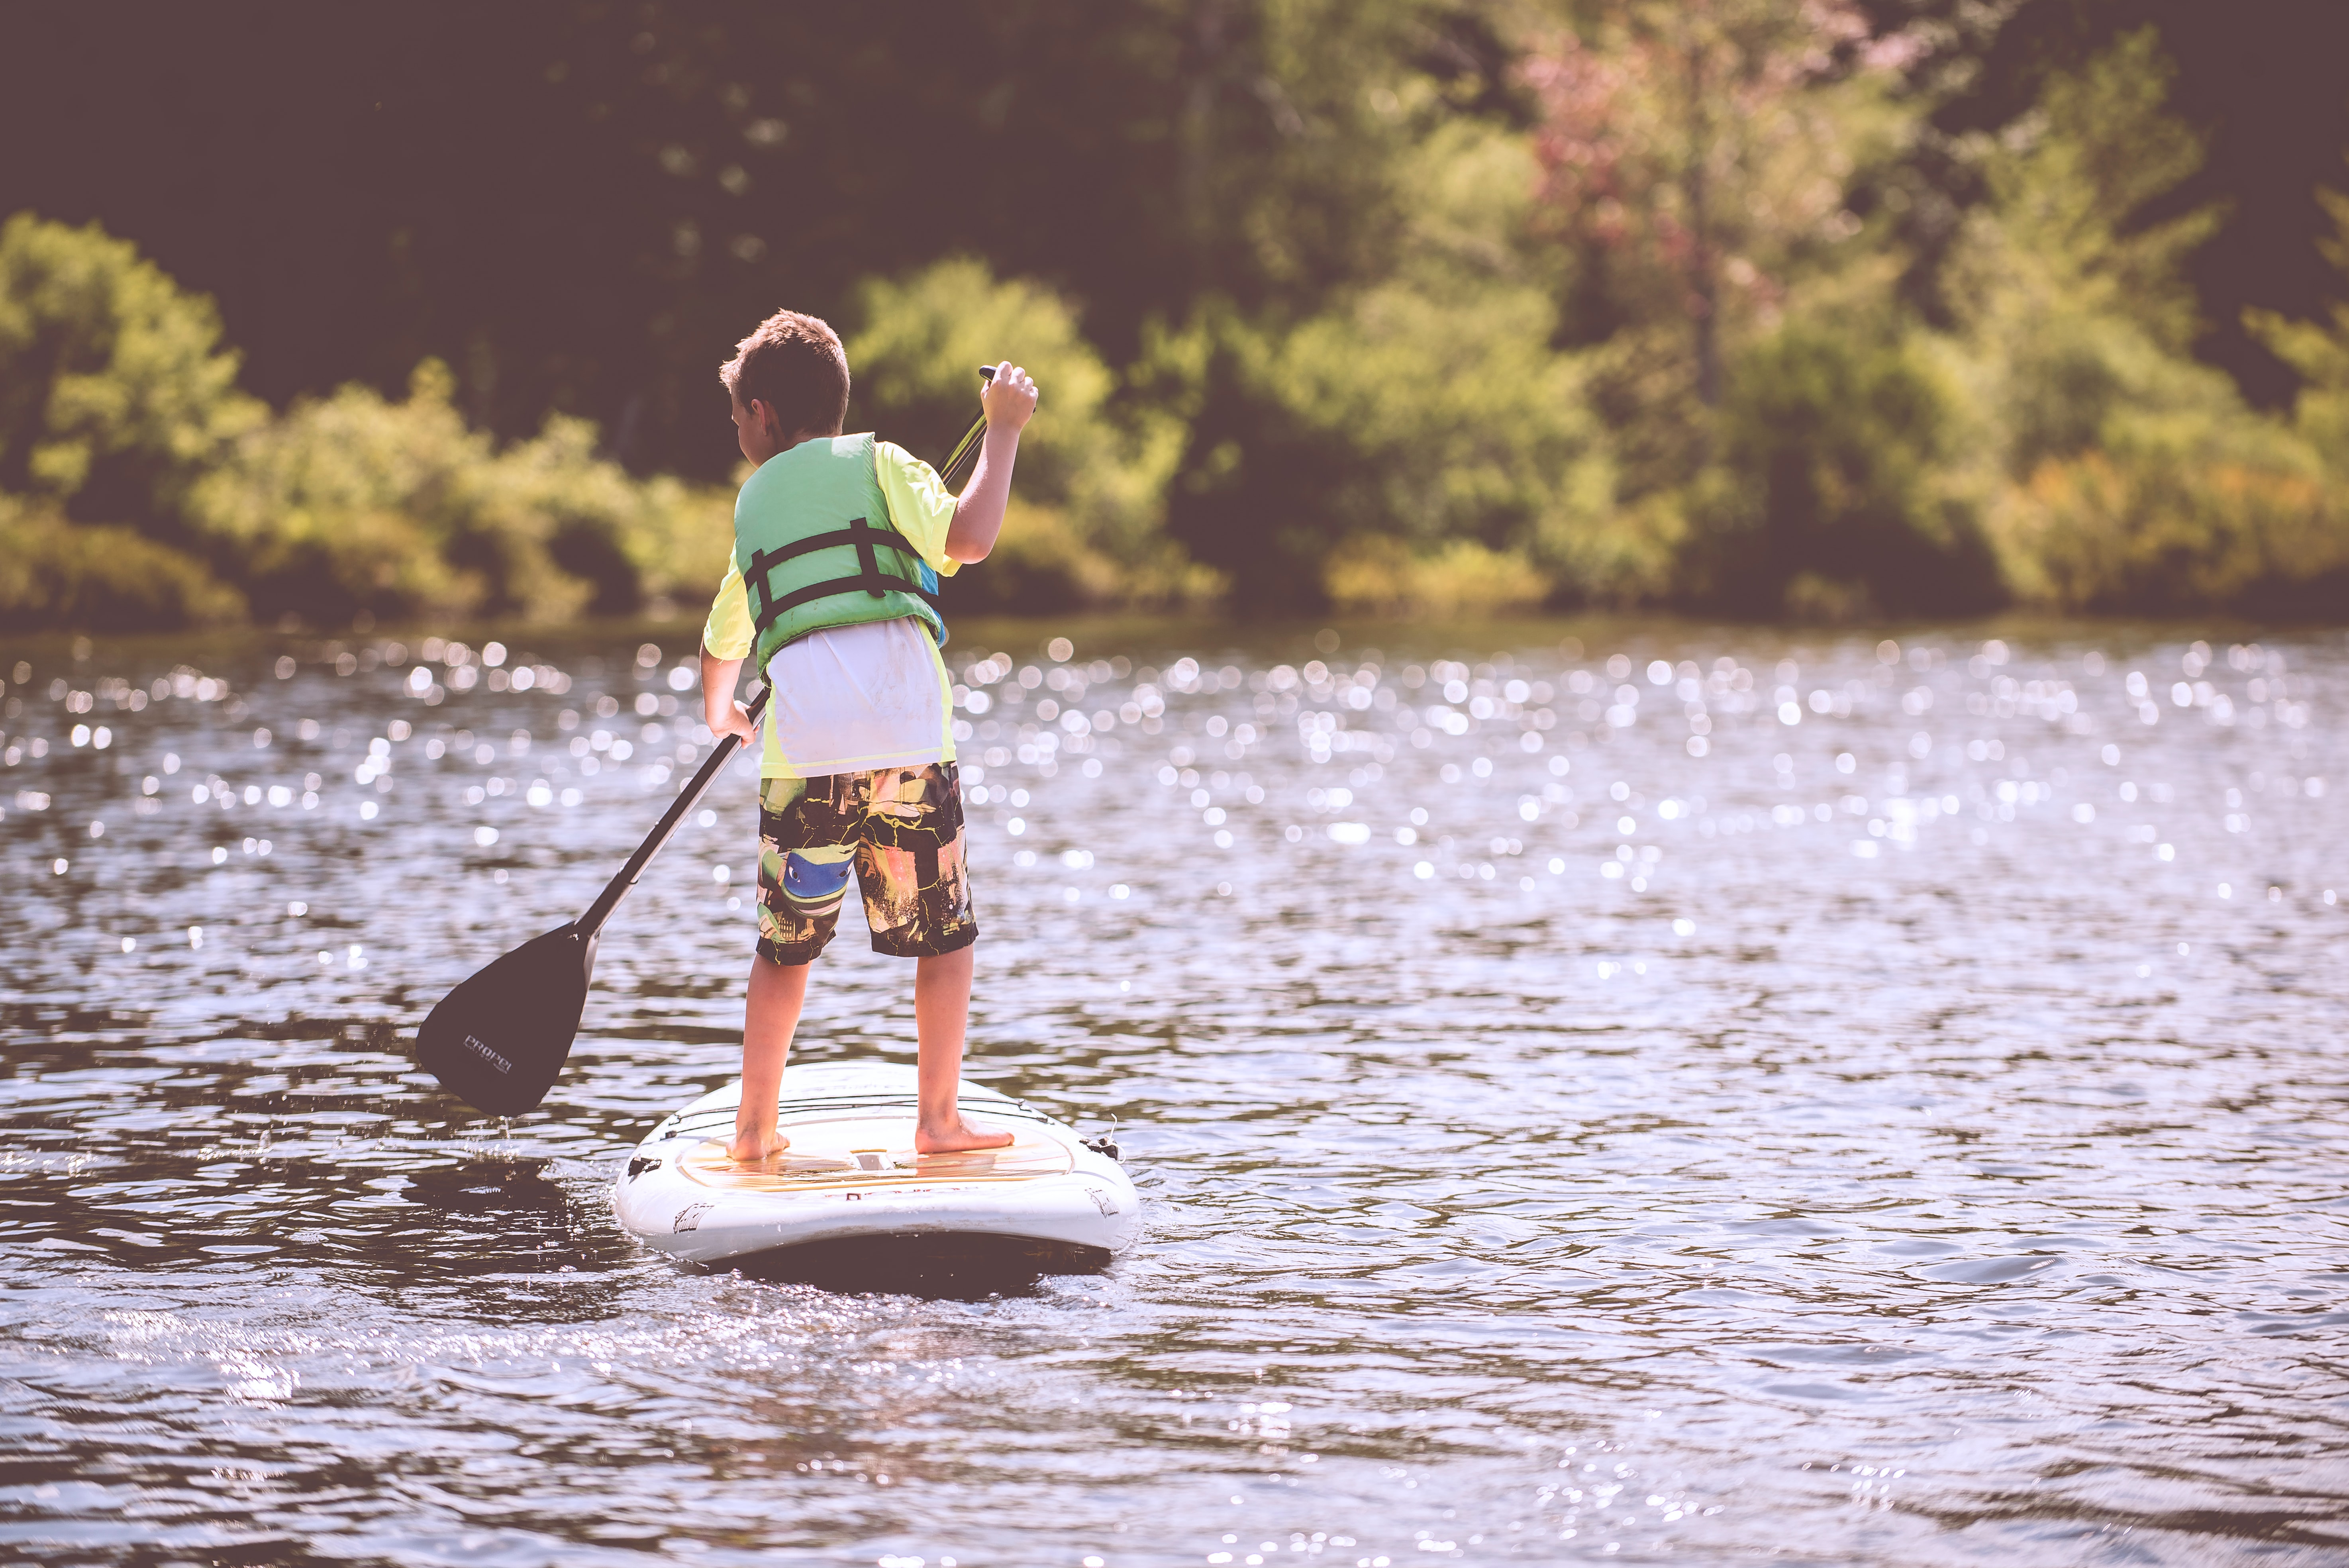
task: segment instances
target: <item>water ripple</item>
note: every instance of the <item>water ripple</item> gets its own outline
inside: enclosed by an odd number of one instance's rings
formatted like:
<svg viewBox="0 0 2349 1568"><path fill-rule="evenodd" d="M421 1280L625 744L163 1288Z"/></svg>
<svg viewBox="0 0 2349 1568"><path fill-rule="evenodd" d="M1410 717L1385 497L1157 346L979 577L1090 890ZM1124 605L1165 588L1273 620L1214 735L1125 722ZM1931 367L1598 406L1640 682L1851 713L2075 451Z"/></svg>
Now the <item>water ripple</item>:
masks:
<svg viewBox="0 0 2349 1568"><path fill-rule="evenodd" d="M708 744L671 674L693 650L554 634L528 646L277 640L0 651L0 1232L15 1261L0 1285L0 1543L27 1560L473 1563L1197 1563L1660 1561L2169 1563L2338 1561L2349 1552L2341 1356L2349 1311L2343 1146L2349 649L2329 634L2229 645L2137 627L1913 631L1896 642L1628 623L1350 634L1080 625L1055 658L1032 629L974 624L955 642L982 943L972 1073L1120 1137L1149 1205L1146 1240L1110 1272L975 1302L844 1295L685 1269L636 1248L609 1214L613 1171L651 1120L730 1074L748 944L752 780L730 773L609 932L572 1070L542 1113L507 1125L467 1118L407 1060L419 1016L472 966L582 907ZM849 938L826 960L801 1038L805 1058L911 1053L907 974Z"/></svg>

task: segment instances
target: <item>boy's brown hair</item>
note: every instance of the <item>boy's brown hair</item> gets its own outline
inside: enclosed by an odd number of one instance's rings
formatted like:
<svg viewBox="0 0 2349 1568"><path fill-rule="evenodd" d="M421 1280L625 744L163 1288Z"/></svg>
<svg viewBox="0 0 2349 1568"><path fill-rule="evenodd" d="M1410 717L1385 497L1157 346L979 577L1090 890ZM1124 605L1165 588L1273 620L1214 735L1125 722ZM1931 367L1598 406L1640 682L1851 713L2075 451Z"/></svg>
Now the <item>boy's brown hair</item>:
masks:
<svg viewBox="0 0 2349 1568"><path fill-rule="evenodd" d="M781 309L739 343L736 356L720 368L720 377L731 395L746 406L754 399L763 400L774 410L785 437L798 433L837 434L843 427L850 391L850 376L843 348L833 329L819 317Z"/></svg>

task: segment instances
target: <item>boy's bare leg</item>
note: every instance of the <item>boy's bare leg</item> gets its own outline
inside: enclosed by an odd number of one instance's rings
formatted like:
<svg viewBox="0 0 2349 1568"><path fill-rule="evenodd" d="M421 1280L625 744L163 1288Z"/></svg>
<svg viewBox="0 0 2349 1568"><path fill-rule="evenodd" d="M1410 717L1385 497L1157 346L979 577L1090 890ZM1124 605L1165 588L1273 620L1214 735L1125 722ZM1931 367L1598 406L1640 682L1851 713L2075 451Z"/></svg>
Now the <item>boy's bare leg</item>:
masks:
<svg viewBox="0 0 2349 1568"><path fill-rule="evenodd" d="M943 955L917 959L915 1007L919 1050L918 1080L919 1109L915 1148L919 1154L932 1154L1003 1147L1015 1140L1010 1132L986 1130L966 1122L957 1108L959 1072L964 1048L975 950L975 944Z"/></svg>
<svg viewBox="0 0 2349 1568"><path fill-rule="evenodd" d="M783 966L754 954L747 995L741 1095L730 1156L739 1162L764 1159L789 1145L777 1132L778 1096L790 1047L805 1000L812 965Z"/></svg>

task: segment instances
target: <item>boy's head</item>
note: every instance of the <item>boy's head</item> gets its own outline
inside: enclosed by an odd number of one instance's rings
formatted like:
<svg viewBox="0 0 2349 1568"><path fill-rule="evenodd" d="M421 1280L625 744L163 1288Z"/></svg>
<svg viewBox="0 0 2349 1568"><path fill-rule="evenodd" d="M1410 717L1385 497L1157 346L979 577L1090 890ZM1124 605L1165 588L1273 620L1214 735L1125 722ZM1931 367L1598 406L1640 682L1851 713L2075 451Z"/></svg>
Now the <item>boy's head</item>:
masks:
<svg viewBox="0 0 2349 1568"><path fill-rule="evenodd" d="M776 312L740 343L736 356L720 368L720 377L731 395L740 446L747 459L759 463L786 449L795 438L839 434L843 428L851 381L844 352L834 331L820 318L787 310Z"/></svg>

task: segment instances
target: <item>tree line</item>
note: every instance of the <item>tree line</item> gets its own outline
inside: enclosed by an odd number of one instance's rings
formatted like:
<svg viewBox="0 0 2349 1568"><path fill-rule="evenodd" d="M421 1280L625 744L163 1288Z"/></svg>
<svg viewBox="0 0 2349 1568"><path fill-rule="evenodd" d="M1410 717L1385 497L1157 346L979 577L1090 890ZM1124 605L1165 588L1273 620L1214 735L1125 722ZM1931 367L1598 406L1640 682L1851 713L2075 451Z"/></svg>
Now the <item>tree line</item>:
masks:
<svg viewBox="0 0 2349 1568"><path fill-rule="evenodd" d="M976 607L1040 611L1088 603L1423 612L1648 603L1803 618L1966 614L2019 602L2103 613L2203 610L2337 617L2349 597L2349 223L2339 89L2324 80L2313 11L2035 0L1992 8L1928 0L1038 0L1006 7L549 4L493 7L152 9L129 35L87 6L15 7L0 136L55 150L1 169L0 623L144 625L202 620L625 613L705 593L726 547L731 437L713 368L751 321L785 302L833 318L851 346L858 424L939 452L971 413L976 363L1017 356L1048 388L1004 550L951 591ZM2209 46L2219 26L2270 29L2251 63Z"/></svg>

